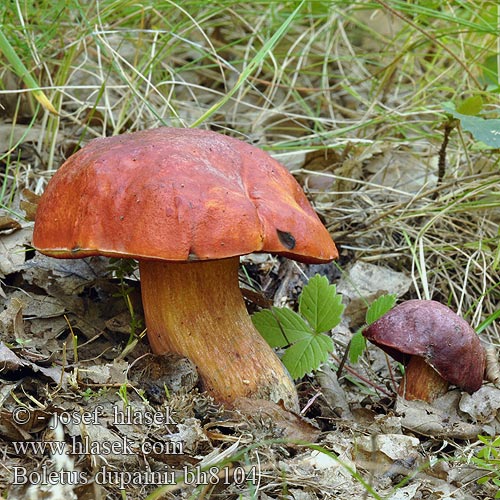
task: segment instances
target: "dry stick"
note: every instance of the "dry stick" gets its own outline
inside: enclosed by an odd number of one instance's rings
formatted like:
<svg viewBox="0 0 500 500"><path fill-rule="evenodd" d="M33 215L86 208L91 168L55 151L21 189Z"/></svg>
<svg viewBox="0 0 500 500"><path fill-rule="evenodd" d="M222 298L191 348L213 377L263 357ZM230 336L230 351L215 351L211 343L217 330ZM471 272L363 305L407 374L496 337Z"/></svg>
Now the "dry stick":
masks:
<svg viewBox="0 0 500 500"><path fill-rule="evenodd" d="M339 379L346 362L347 358L351 345L351 341L350 339L345 349L341 359L336 373L337 379Z"/></svg>
<svg viewBox="0 0 500 500"><path fill-rule="evenodd" d="M343 368L352 375L368 385L372 387L378 391L383 393L389 397L393 397L395 395L381 387L377 385L368 379L361 375L349 366L344 364ZM336 356L332 354L333 359L338 363L341 363L341 359Z"/></svg>
<svg viewBox="0 0 500 500"><path fill-rule="evenodd" d="M397 392L398 388L398 384L397 384L395 379L394 374L390 361L388 354L384 352L385 357L387 366L394 391L395 392Z"/></svg>
<svg viewBox="0 0 500 500"><path fill-rule="evenodd" d="M446 152L449 140L450 134L454 127L455 120L447 120L444 125L444 135L442 144L438 154L438 175L436 184L436 188L439 188L443 180L446 170ZM438 191L437 189L433 194L433 198L437 197Z"/></svg>

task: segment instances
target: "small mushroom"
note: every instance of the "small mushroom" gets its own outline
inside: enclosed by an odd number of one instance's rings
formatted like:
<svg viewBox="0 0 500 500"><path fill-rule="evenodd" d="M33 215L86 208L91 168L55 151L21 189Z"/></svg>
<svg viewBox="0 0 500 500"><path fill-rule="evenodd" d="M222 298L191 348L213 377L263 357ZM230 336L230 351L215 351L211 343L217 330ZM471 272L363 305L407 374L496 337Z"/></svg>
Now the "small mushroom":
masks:
<svg viewBox="0 0 500 500"><path fill-rule="evenodd" d="M41 253L58 258L77 258L98 255L137 259L139 264L143 305L149 341L153 351L158 354L172 352L189 358L197 367L205 389L221 402L233 405L238 398L252 397L281 401L290 409L298 409L295 385L280 360L255 329L248 315L238 284L239 256L254 252L270 252L308 263L329 262L338 256L335 245L294 178L284 167L265 152L242 141L210 131L164 127L92 141L67 160L51 179L40 201L36 215L33 244Z"/></svg>
<svg viewBox="0 0 500 500"><path fill-rule="evenodd" d="M482 385L485 368L485 351L476 333L467 322L446 306L438 302L430 300L409 300L398 305L376 321L364 329L363 335L369 340L405 366L405 373L398 391L399 395L408 400L422 400L430 403L447 391L450 383L470 393L477 391Z"/></svg>

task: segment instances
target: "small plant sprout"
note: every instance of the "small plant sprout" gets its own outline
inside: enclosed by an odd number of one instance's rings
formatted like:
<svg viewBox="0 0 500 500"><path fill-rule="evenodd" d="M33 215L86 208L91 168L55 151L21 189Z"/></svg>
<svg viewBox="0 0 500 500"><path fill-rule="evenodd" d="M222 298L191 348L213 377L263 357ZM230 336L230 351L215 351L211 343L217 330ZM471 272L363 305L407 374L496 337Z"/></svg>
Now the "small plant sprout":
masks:
<svg viewBox="0 0 500 500"><path fill-rule="evenodd" d="M328 354L334 351L334 344L332 338L325 333L336 327L340 322L344 309L341 295L336 293L336 286L329 283L325 276L315 275L304 288L299 298L299 313L286 308L273 307L269 310L265 310L255 313L252 317L252 321L261 334L272 347L284 349L282 361L294 379L300 378L306 374L318 369L321 364L327 360ZM370 324L376 321L394 306L396 299L396 295L382 295L369 306L366 315L366 324ZM348 350L350 361L354 364L366 348L366 341L360 328L352 337Z"/></svg>
<svg viewBox="0 0 500 500"><path fill-rule="evenodd" d="M480 95L476 95L468 98L457 105L453 103L449 102L443 104L445 111L455 119L459 121L461 127L470 133L477 141L481 141L487 147L497 149L500 147L500 135L497 133L500 128L500 119L496 118L488 118L480 116L483 106L483 101Z"/></svg>
<svg viewBox="0 0 500 500"><path fill-rule="evenodd" d="M117 394L120 398L122 400L124 409L126 409L130 404L129 398L128 395L128 388L126 382L119 387Z"/></svg>
<svg viewBox="0 0 500 500"><path fill-rule="evenodd" d="M494 499L500 499L500 436L492 437L479 435L478 439L484 444L471 460L479 468L485 472L484 476L477 480L478 485L488 483L497 489Z"/></svg>
<svg viewBox="0 0 500 500"><path fill-rule="evenodd" d="M131 295L134 290L134 288L127 284L126 278L136 272L138 267L136 262L130 259L123 259L111 258L109 268L119 281L119 290L115 296L122 297L124 301L130 316L130 325L129 323L130 333L127 343L127 347L132 344L135 345L138 339L144 335L144 327L142 319L137 314L132 303Z"/></svg>
<svg viewBox="0 0 500 500"><path fill-rule="evenodd" d="M306 374L318 369L321 364L327 360L328 354L334 350L333 339L325 333L336 327L340 322L344 307L341 301L342 297L336 291L336 286L329 283L327 278L316 274L303 289L299 299L299 313L287 308L273 307L269 310L263 310L256 313L252 316L252 321L261 334L271 347L284 348L284 353L281 359L286 368L294 379L298 379Z"/></svg>
<svg viewBox="0 0 500 500"><path fill-rule="evenodd" d="M376 321L393 308L396 302L396 295L390 294L379 296L372 304L370 304L367 310L365 319L366 325L360 328L356 332L351 339L348 352L349 354L349 359L351 363L355 364L366 349L367 345L366 340L362 332L365 326L370 325Z"/></svg>

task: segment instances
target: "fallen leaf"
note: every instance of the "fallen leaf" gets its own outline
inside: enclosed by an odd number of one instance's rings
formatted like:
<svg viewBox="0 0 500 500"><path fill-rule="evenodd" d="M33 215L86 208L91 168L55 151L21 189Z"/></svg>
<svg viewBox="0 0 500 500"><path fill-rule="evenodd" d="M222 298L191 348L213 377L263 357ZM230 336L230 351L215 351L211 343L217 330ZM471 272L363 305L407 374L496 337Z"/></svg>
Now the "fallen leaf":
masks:
<svg viewBox="0 0 500 500"><path fill-rule="evenodd" d="M183 443L185 450L189 453L193 453L200 448L201 444L207 444L209 441L198 419L191 417L186 419L181 423L177 423L178 430L178 434L172 436L177 436L179 441Z"/></svg>
<svg viewBox="0 0 500 500"><path fill-rule="evenodd" d="M426 159L409 151L388 148L383 153L372 158L366 165L366 170L373 175L367 180L371 183L388 188L383 194L384 198L403 200L413 196L417 193L434 188L437 183L437 177L434 173L437 169L437 157L435 156Z"/></svg>
<svg viewBox="0 0 500 500"><path fill-rule="evenodd" d="M26 247L30 244L32 233L32 227L24 227L9 234L2 234L0 237L0 274L6 276L15 272L21 271L25 263L26 251Z"/></svg>
<svg viewBox="0 0 500 500"><path fill-rule="evenodd" d="M420 446L420 440L415 437L402 434L380 434L371 436L360 436L356 441L356 449L365 453L366 458L377 461L377 455L383 456L382 460L389 464L396 460L400 460L415 454Z"/></svg>
<svg viewBox="0 0 500 500"><path fill-rule="evenodd" d="M401 272L395 271L386 267L363 262L358 260L354 265L347 269L337 286L337 291L351 299L366 298L374 295L378 292L382 292L397 295L398 297L406 293L411 285L411 278Z"/></svg>
<svg viewBox="0 0 500 500"><path fill-rule="evenodd" d="M0 216L0 232L3 233L9 233L9 234L17 230L21 229L21 227L22 227L20 223L14 219L8 216Z"/></svg>
<svg viewBox="0 0 500 500"><path fill-rule="evenodd" d="M2 342L0 340L0 362L1 372L8 372L17 370L21 368L27 364L22 360L10 349Z"/></svg>
<svg viewBox="0 0 500 500"><path fill-rule="evenodd" d="M24 426L20 426L15 423L13 417L12 412L6 410L0 409L0 436L4 437L11 441L19 441L30 440L32 437L27 430L23 429Z"/></svg>
<svg viewBox="0 0 500 500"><path fill-rule="evenodd" d="M353 418L344 389L340 385L337 378L337 375L326 363L314 374L320 385L323 396L331 410L338 416L344 419L351 419Z"/></svg>
<svg viewBox="0 0 500 500"><path fill-rule="evenodd" d="M500 389L491 386L485 385L472 394L464 393L459 402L459 409L470 416L475 421L481 424L490 423L500 414Z"/></svg>
<svg viewBox="0 0 500 500"><path fill-rule="evenodd" d="M12 124L4 123L0 123L0 153L6 153L9 149L17 147L21 144L28 142L36 143L43 134L41 126L33 125L24 125L17 122L14 127Z"/></svg>
<svg viewBox="0 0 500 500"><path fill-rule="evenodd" d="M387 496L387 500L409 500L414 499L419 489L421 486L421 482L415 482L412 484L408 485L398 488L397 491L388 497Z"/></svg>
<svg viewBox="0 0 500 500"><path fill-rule="evenodd" d="M481 425L470 423L459 417L457 412L458 402L461 396L461 391L457 390L453 390L448 392L443 396L435 400L432 405L425 402L417 400L409 401L398 396L395 408L395 413L401 417L401 425L406 429L421 435L447 439L475 439L482 431Z"/></svg>
<svg viewBox="0 0 500 500"><path fill-rule="evenodd" d="M24 211L26 216L26 220L31 221L35 221L36 212L39 202L40 196L29 190L25 188L21 192L23 199L20 200L20 209Z"/></svg>
<svg viewBox="0 0 500 500"><path fill-rule="evenodd" d="M189 359L173 353L169 353L164 355L156 355L148 354L135 362L129 373L130 380L142 386L146 386L148 393L154 393L156 388L160 394L165 395L165 387L170 391L176 393L182 391L189 391L193 389L198 382L198 373L195 366Z"/></svg>
<svg viewBox="0 0 500 500"><path fill-rule="evenodd" d="M23 308L25 304L19 297L11 297L8 301L4 310L0 314L0 325L4 338L11 338L11 340L24 338L25 335L23 321Z"/></svg>
<svg viewBox="0 0 500 500"><path fill-rule="evenodd" d="M499 363L497 348L493 345L484 344L484 347L486 359L485 376L485 380L491 381L496 387L500 389L500 361Z"/></svg>
<svg viewBox="0 0 500 500"><path fill-rule="evenodd" d="M238 398L233 405L248 418L255 420L269 420L280 437L291 441L292 446L294 441L309 442L315 442L319 436L320 430L300 416L284 408L278 404L268 400L244 398Z"/></svg>
<svg viewBox="0 0 500 500"><path fill-rule="evenodd" d="M411 279L405 274L388 268L383 266L358 261L348 268L340 280L337 286L337 291L345 297L346 306L345 313L345 317L348 318L350 326L354 329L364 324L367 307L367 303L368 305L384 294L393 294L400 297L408 291L411 285Z"/></svg>
<svg viewBox="0 0 500 500"><path fill-rule="evenodd" d="M67 382L67 374L63 371L62 367L57 366L45 367L18 356L2 342L0 340L0 365L3 373L10 372L15 372L22 368L28 368L34 373L39 372L51 379L58 384L62 384L65 389Z"/></svg>
<svg viewBox="0 0 500 500"><path fill-rule="evenodd" d="M94 257L82 259L54 259L38 253L34 257L27 262L23 270L23 277L27 283L36 285L44 290L53 297L78 295L83 289L108 273L109 260L102 257Z"/></svg>

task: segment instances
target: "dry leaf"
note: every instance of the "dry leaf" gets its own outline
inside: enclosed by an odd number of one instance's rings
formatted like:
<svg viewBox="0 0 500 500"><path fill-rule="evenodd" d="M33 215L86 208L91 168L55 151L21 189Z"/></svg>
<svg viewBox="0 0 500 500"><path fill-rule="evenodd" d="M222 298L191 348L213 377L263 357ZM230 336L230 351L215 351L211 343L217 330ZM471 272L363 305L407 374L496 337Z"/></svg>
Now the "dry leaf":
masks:
<svg viewBox="0 0 500 500"><path fill-rule="evenodd" d="M25 336L23 321L23 308L25 304L19 297L12 297L7 303L6 307L0 314L0 325L4 338L11 338L11 340L24 338Z"/></svg>
<svg viewBox="0 0 500 500"><path fill-rule="evenodd" d="M180 391L191 391L198 382L198 373L195 366L189 359L173 353L169 353L164 355L155 355L149 354L143 357L135 363L129 374L130 380L142 386L147 385L148 392L154 392L155 387L160 393L165 394L165 387L170 391L176 393Z"/></svg>
<svg viewBox="0 0 500 500"><path fill-rule="evenodd" d="M21 368L27 364L26 362L22 360L10 349L2 342L0 340L0 373L15 371Z"/></svg>
<svg viewBox="0 0 500 500"><path fill-rule="evenodd" d="M498 358L497 348L492 345L484 345L484 348L486 357L485 380L491 381L498 388L500 388L500 364Z"/></svg>
<svg viewBox="0 0 500 500"><path fill-rule="evenodd" d="M401 420L402 426L406 429L421 435L447 439L474 439L483 431L480 425L470 423L459 417L457 412L458 402L462 393L458 390L454 390L435 400L432 405L420 400L408 401L398 396L395 409L396 414L401 416Z"/></svg>
<svg viewBox="0 0 500 500"><path fill-rule="evenodd" d="M387 149L380 155L374 157L366 164L366 170L373 175L368 179L371 183L389 188L384 194L390 199L407 199L417 193L434 188L437 182L437 176L433 173L437 171L437 155L430 158L425 158L421 155L418 156L410 151L400 150L392 148Z"/></svg>
<svg viewBox="0 0 500 500"><path fill-rule="evenodd" d="M344 389L340 385L337 378L337 374L327 365L325 364L315 374L317 380L321 387L321 391L325 400L336 415L344 419L352 419L353 417L346 396Z"/></svg>
<svg viewBox="0 0 500 500"><path fill-rule="evenodd" d="M379 292L394 294L398 296L404 295L409 289L412 283L410 278L405 274L385 267L358 261L347 270L337 285L337 291L342 294L352 299L366 298L374 295Z"/></svg>
<svg viewBox="0 0 500 500"><path fill-rule="evenodd" d="M500 415L500 389L491 386L485 385L472 394L464 393L459 402L459 409L470 416L475 421L481 424L486 424L491 422Z"/></svg>
<svg viewBox="0 0 500 500"><path fill-rule="evenodd" d="M17 123L13 126L12 124L4 123L0 123L0 152L2 153L6 152L10 149L26 142L30 142L33 143L38 141L43 134L41 125L30 125L30 126Z"/></svg>
<svg viewBox="0 0 500 500"><path fill-rule="evenodd" d="M9 234L17 230L21 229L21 227L22 227L20 223L14 219L8 216L3 215L1 216L0 217L0 232L3 233L9 233Z"/></svg>
<svg viewBox="0 0 500 500"><path fill-rule="evenodd" d="M32 233L32 227L25 227L8 234L2 234L0 237L0 274L6 276L15 272L22 270L25 263L26 246L30 244Z"/></svg>
<svg viewBox="0 0 500 500"><path fill-rule="evenodd" d="M420 441L415 437L402 434L379 434L372 436L360 436L356 441L356 450L364 455L366 460L374 460L378 463L390 464L394 461L404 459L415 454L420 446Z"/></svg>
<svg viewBox="0 0 500 500"><path fill-rule="evenodd" d="M310 423L298 415L292 412L287 410L280 405L268 400L244 398L238 398L235 402L235 407L248 418L255 420L269 420L279 435L283 438L292 441L290 444L293 445L293 441L314 442L319 437L320 431Z"/></svg>
<svg viewBox="0 0 500 500"><path fill-rule="evenodd" d="M25 188L22 190L21 194L24 199L20 199L20 208L24 211L26 215L26 219L29 221L34 221L35 219L37 207L39 202L40 196L29 190Z"/></svg>
<svg viewBox="0 0 500 500"><path fill-rule="evenodd" d="M0 342L0 364L2 372L14 372L21 368L30 368L34 373L39 372L51 379L56 383L66 387L67 379L67 374L63 371L62 367L56 366L45 367L33 362L18 356L2 342Z"/></svg>
<svg viewBox="0 0 500 500"><path fill-rule="evenodd" d="M75 296L82 292L85 287L93 283L98 279L102 277L108 272L109 260L102 257L94 257L83 259L55 259L37 253L34 258L29 260L24 267L23 276L27 283L36 285L44 290L50 295L54 297L67 296Z"/></svg>

